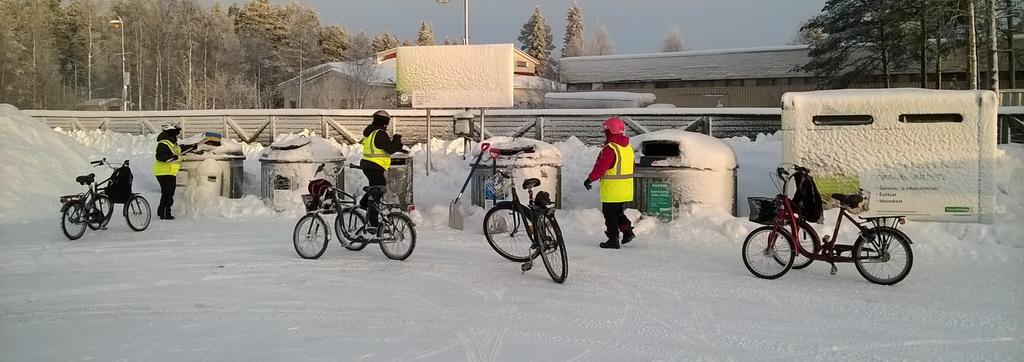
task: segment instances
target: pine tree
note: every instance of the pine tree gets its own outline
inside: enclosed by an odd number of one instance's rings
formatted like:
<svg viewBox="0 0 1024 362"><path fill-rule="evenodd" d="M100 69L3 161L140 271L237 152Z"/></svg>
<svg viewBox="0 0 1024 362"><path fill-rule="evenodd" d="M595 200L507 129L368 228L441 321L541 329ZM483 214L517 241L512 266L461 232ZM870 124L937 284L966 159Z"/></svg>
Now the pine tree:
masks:
<svg viewBox="0 0 1024 362"><path fill-rule="evenodd" d="M399 44L399 39L394 35L389 32L378 33L373 39L372 42L372 48L374 52L380 52L394 48L396 48Z"/></svg>
<svg viewBox="0 0 1024 362"><path fill-rule="evenodd" d="M861 81L874 74L882 74L885 87L891 87L891 77L893 70L905 67L908 62L908 52L904 27L907 15L897 1L857 0L828 0L821 13L810 20L804 28L811 29L820 29L826 35L822 41L812 43L809 53L811 61L797 70L813 73L827 80L827 87L844 87L857 81Z"/></svg>
<svg viewBox="0 0 1024 362"><path fill-rule="evenodd" d="M429 23L425 22L421 22L421 27L418 34L416 45L423 46L434 45L434 37L432 29Z"/></svg>
<svg viewBox="0 0 1024 362"><path fill-rule="evenodd" d="M661 51L664 52L676 52L685 50L683 43L683 38L681 29L675 25L663 41Z"/></svg>
<svg viewBox="0 0 1024 362"><path fill-rule="evenodd" d="M583 22L582 11L578 5L577 1L573 0L572 5L568 11L566 28L563 40L563 47L561 51L561 57L567 57L579 56L584 55Z"/></svg>
<svg viewBox="0 0 1024 362"><path fill-rule="evenodd" d="M536 6L528 22L524 24L518 39L521 44L520 49L539 61L538 70L538 74L543 75L549 75L553 73L551 58L551 52L554 48L553 39L550 28L546 23L539 6Z"/></svg>
<svg viewBox="0 0 1024 362"><path fill-rule="evenodd" d="M335 62L345 60L344 55L349 46L349 37L345 29L337 25L330 25L322 28L320 34L320 39L323 49L325 60Z"/></svg>

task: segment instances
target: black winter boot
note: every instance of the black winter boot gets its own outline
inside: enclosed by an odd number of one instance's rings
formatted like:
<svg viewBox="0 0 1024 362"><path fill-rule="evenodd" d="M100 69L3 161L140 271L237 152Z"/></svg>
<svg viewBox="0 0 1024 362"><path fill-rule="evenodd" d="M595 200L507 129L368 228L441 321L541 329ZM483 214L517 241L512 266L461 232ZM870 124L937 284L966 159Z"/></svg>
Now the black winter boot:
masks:
<svg viewBox="0 0 1024 362"><path fill-rule="evenodd" d="M606 232L606 236L609 237L607 241L599 244L599 248L610 249L620 249L619 237L618 232L610 233Z"/></svg>
<svg viewBox="0 0 1024 362"><path fill-rule="evenodd" d="M162 207L158 207L157 214L157 215L161 220L166 219L164 215L165 209Z"/></svg>
<svg viewBox="0 0 1024 362"><path fill-rule="evenodd" d="M632 226L622 232L621 244L626 244L632 241L635 237Z"/></svg>

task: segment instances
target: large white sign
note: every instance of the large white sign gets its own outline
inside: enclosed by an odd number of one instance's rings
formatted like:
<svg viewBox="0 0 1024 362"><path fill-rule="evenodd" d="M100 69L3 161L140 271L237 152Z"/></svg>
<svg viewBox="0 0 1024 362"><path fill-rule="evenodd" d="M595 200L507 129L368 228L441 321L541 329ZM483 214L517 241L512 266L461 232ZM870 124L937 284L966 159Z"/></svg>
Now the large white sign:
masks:
<svg viewBox="0 0 1024 362"><path fill-rule="evenodd" d="M995 93L987 91L943 91L912 89L891 89L887 90L846 90L788 93L783 96L782 122L784 146L783 161L809 167L824 200L832 193L854 193L861 189L870 192L870 215L907 215L916 220L989 222L994 211L995 190L994 177L996 142L997 105Z"/></svg>
<svg viewBox="0 0 1024 362"><path fill-rule="evenodd" d="M512 44L491 44L489 45L458 45L399 47L396 56L397 83L396 87L400 97L409 97L413 108L501 108L513 106L514 52Z"/></svg>

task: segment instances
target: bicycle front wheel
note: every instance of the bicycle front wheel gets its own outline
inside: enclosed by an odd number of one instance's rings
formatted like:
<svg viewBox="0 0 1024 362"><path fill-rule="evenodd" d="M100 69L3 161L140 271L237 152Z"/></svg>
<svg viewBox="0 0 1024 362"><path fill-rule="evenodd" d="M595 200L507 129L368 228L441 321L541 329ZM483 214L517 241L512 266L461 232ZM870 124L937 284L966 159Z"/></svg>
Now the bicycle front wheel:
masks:
<svg viewBox="0 0 1024 362"><path fill-rule="evenodd" d="M102 215L102 219L92 222L88 224L89 228L93 230L98 230L104 228L109 222L112 215L113 203L107 195L101 194L97 194L93 200L93 208Z"/></svg>
<svg viewBox="0 0 1024 362"><path fill-rule="evenodd" d="M340 210L335 219L335 234L338 238L339 243L348 250L357 251L361 250L366 247L366 242L359 242L355 241L357 232L366 225L366 220L360 208L354 207L346 207Z"/></svg>
<svg viewBox="0 0 1024 362"><path fill-rule="evenodd" d="M532 243L530 234L531 230L527 221L527 217L522 206L511 203L503 203L495 206L486 213L483 222L485 238L490 246L501 256L511 261L518 262L529 262Z"/></svg>
<svg viewBox="0 0 1024 362"><path fill-rule="evenodd" d="M327 225L323 218L316 214L307 214L298 221L293 232L293 243L296 251L303 259L317 259L325 252L329 238Z"/></svg>
<svg viewBox="0 0 1024 362"><path fill-rule="evenodd" d="M913 262L913 257L909 240L905 235L891 228L872 228L861 235L853 246L853 256L855 265L859 273L870 282L883 285L893 285L904 279L910 272Z"/></svg>
<svg viewBox="0 0 1024 362"><path fill-rule="evenodd" d="M567 261L567 255L562 234L556 220L553 216L540 218L540 239L539 243L542 260L549 274L554 281L561 284L566 280L568 268Z"/></svg>
<svg viewBox="0 0 1024 362"><path fill-rule="evenodd" d="M80 201L74 201L64 209L62 215L61 226L63 234L70 240L78 240L84 233L87 225L81 221L86 214L84 203Z"/></svg>
<svg viewBox="0 0 1024 362"><path fill-rule="evenodd" d="M409 257L415 248L416 236L414 225L409 217L400 213L393 213L386 216L382 226L388 233L380 243L381 251L389 258L395 260L404 260Z"/></svg>
<svg viewBox="0 0 1024 362"><path fill-rule="evenodd" d="M760 278L769 279L774 279L783 275L792 268L795 257L795 251L792 247L792 238L789 233L781 229L777 230L772 226L762 226L752 231L746 238L743 244L743 261L748 271Z"/></svg>
<svg viewBox="0 0 1024 362"><path fill-rule="evenodd" d="M124 206L123 212L127 223L131 229L137 232L145 230L149 226L151 219L151 210L148 201L140 195L133 195Z"/></svg>

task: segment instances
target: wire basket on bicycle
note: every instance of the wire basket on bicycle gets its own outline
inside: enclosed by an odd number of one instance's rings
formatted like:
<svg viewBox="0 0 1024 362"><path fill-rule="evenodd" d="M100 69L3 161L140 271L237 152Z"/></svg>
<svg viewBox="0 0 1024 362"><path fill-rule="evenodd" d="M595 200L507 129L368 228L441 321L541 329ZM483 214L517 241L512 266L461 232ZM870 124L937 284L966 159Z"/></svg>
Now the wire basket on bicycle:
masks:
<svg viewBox="0 0 1024 362"><path fill-rule="evenodd" d="M774 198L764 197L748 197L747 199L749 207L749 221L759 224L766 225L770 225L774 224L777 214L777 205Z"/></svg>

